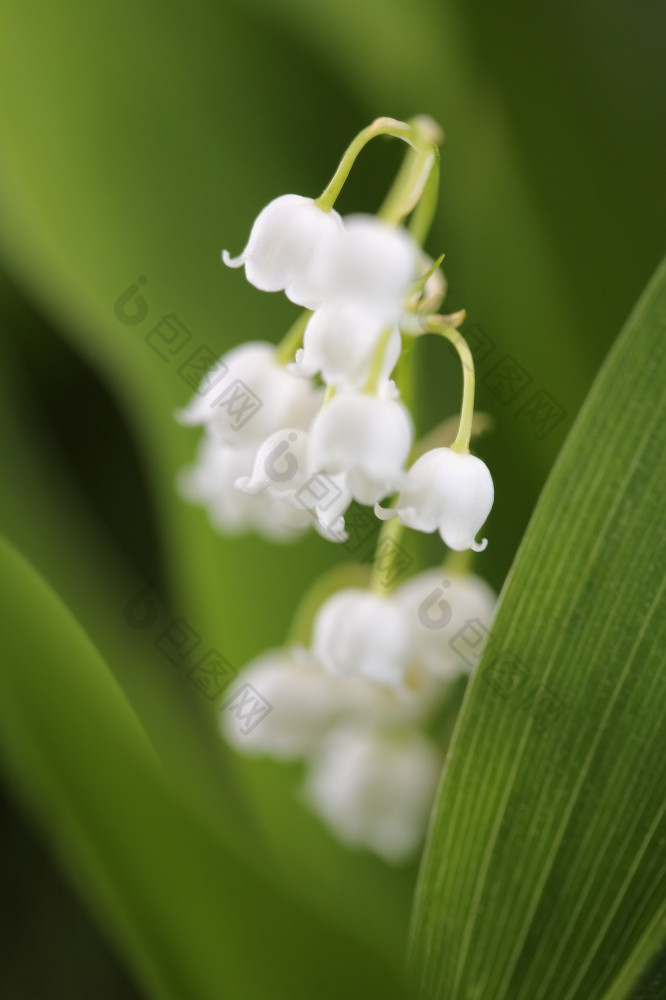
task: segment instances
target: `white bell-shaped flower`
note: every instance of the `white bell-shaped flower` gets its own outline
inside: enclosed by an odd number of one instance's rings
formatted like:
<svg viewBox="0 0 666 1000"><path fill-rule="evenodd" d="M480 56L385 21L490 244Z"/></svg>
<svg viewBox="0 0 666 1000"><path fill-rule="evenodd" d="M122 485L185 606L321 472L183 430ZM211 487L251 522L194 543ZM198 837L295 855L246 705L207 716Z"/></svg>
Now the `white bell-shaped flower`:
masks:
<svg viewBox="0 0 666 1000"><path fill-rule="evenodd" d="M391 728L408 724L419 724L435 712L446 690L446 684L426 670L412 650L408 655L413 658L399 685L391 685L371 679L359 673L339 673L334 676L337 697L340 708L340 720L381 728ZM312 669L324 670L320 658L315 654L314 649L307 650L300 647L293 647L292 652L294 660Z"/></svg>
<svg viewBox="0 0 666 1000"><path fill-rule="evenodd" d="M348 390L339 392L318 413L311 426L309 448L309 468L313 471L322 470L331 475L346 473L346 483L354 499L364 504L373 503L400 488L404 478L404 468L412 443L413 428L409 413L403 403L398 400Z"/></svg>
<svg viewBox="0 0 666 1000"><path fill-rule="evenodd" d="M273 495L283 497L293 495L303 484L307 478L307 452L309 437L308 432L294 428L284 428L278 430L261 443L256 452L251 475L237 480L236 487L247 494L257 494L268 489Z"/></svg>
<svg viewBox="0 0 666 1000"><path fill-rule="evenodd" d="M488 584L478 576L446 573L440 568L423 572L397 587L392 597L406 611L415 640L415 657L431 676L449 680L470 669L478 660L489 629L496 600L496 596Z"/></svg>
<svg viewBox="0 0 666 1000"><path fill-rule="evenodd" d="M296 354L295 363L288 369L295 374L310 377L320 373L325 383L336 387L361 389L366 385L377 360L377 354L381 349L381 357L378 361L378 381L383 382L388 379L400 355L401 339L398 328L387 323L381 314L363 304L343 301L329 303L316 311L310 319L304 334L303 347Z"/></svg>
<svg viewBox="0 0 666 1000"><path fill-rule="evenodd" d="M438 530L444 542L452 549L460 551L467 549L482 551L487 546L487 539L476 542L475 537L489 515L494 499L493 481L487 466L475 456L456 452L449 448L437 448L427 452L416 461L409 471L396 508L386 509L376 506L375 511L378 517L386 519L396 515L405 526L428 533Z"/></svg>
<svg viewBox="0 0 666 1000"><path fill-rule="evenodd" d="M288 650L270 650L254 660L243 670L225 695L225 709L221 714L221 728L228 741L238 750L250 754L264 754L278 759L293 760L303 756L315 746L340 711L339 691L337 680L319 669L304 666L295 661Z"/></svg>
<svg viewBox="0 0 666 1000"><path fill-rule="evenodd" d="M199 504L205 508L211 523L218 531L229 534L237 534L253 530L273 541L289 540L306 530L313 523L306 511L299 511L267 494L252 496L245 495L234 488L235 480L252 472L256 448L252 446L234 448L223 444L209 435L205 435L200 444L195 464L179 474L178 485L182 496L190 502Z"/></svg>
<svg viewBox="0 0 666 1000"><path fill-rule="evenodd" d="M316 205L313 199L293 194L287 194L274 199L260 213L253 225L247 245L239 257L232 258L227 251L222 251L224 263L231 267L245 267L246 280L263 291L284 291L290 300L309 309L317 308L321 304L322 296L316 282L313 265L321 252L340 237L343 227L342 220L335 210L325 211Z"/></svg>
<svg viewBox="0 0 666 1000"><path fill-rule="evenodd" d="M301 513L307 513L312 519L313 526L325 537L332 541L343 542L348 537L345 531L344 515L352 500L351 494L346 486L344 475L332 476L310 473L307 464L309 432L287 427L268 437L256 451L251 475L238 478L235 488L252 496L267 492Z"/></svg>
<svg viewBox="0 0 666 1000"><path fill-rule="evenodd" d="M332 730L314 752L305 787L306 799L337 836L350 847L367 848L391 863L405 862L412 857L423 836L436 787L441 762L435 746L417 731L393 736L379 734L360 727L346 727Z"/></svg>
<svg viewBox="0 0 666 1000"><path fill-rule="evenodd" d="M293 377L276 358L276 346L265 342L247 342L237 346L224 355L220 363L225 374L218 378L204 394L197 393L186 407L175 415L181 423L188 426L204 425L224 443L239 446L252 443L258 445L270 434L282 427L306 427L321 404L322 391L315 388L312 383Z"/></svg>
<svg viewBox="0 0 666 1000"><path fill-rule="evenodd" d="M388 321L397 321L409 286L419 275L420 249L409 232L402 227L394 227L373 215L360 214L345 217L342 238L327 242L315 264L319 284L324 291L324 301L344 300L368 304Z"/></svg>
<svg viewBox="0 0 666 1000"><path fill-rule="evenodd" d="M314 617L311 652L324 669L335 675L359 674L378 683L396 687L402 684L410 665L413 653L413 640L410 630L408 613L390 597L358 588L346 588L335 593L322 604Z"/></svg>

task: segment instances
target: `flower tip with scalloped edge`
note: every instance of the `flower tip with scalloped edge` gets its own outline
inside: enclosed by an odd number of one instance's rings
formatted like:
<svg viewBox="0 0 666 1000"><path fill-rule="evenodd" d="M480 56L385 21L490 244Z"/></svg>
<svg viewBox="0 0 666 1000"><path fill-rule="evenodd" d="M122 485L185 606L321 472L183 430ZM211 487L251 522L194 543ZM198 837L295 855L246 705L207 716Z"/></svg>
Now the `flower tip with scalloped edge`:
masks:
<svg viewBox="0 0 666 1000"><path fill-rule="evenodd" d="M453 550L462 551L469 549L479 552L487 547L487 539L478 542L474 539L490 513L494 499L494 488L491 475L485 463L471 454L457 452L450 448L435 448L422 455L407 472L406 481L395 508L375 507L375 513L382 521L397 516L402 524L413 529L427 533L438 530L443 541Z"/></svg>

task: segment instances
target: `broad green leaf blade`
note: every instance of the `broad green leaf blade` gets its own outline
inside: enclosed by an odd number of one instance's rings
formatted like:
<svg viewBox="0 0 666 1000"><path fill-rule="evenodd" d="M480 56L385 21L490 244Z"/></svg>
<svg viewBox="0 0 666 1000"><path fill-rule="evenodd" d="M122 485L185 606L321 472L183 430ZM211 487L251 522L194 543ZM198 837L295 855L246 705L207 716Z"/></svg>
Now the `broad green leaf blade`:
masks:
<svg viewBox="0 0 666 1000"><path fill-rule="evenodd" d="M666 530L663 499L666 432L666 270L663 266L629 321L597 381L545 489L512 572L485 653L466 700L442 782L422 868L413 921L410 966L421 1000L488 998L495 1000L622 1000L659 945L666 931Z"/></svg>
<svg viewBox="0 0 666 1000"><path fill-rule="evenodd" d="M666 943L664 943L651 962L640 977L637 986L632 990L628 1000L665 1000L666 996Z"/></svg>
<svg viewBox="0 0 666 1000"><path fill-rule="evenodd" d="M301 909L258 877L253 859L233 851L221 837L216 837L171 787L136 718L110 672L74 619L41 579L5 541L0 541L0 605L3 609L3 669L0 675L0 750L4 766L37 815L45 833L82 891L132 965L148 996L166 1000L217 1000L224 996L254 1000L282 995L298 998L339 996L342 990L360 1000L378 986L383 996L398 997L401 988L371 954Z"/></svg>

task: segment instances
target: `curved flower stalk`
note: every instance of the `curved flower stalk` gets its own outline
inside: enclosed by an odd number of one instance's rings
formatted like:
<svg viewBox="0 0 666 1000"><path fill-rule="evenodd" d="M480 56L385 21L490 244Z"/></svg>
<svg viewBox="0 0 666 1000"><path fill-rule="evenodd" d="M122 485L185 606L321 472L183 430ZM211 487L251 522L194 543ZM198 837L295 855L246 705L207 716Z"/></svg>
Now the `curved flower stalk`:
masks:
<svg viewBox="0 0 666 1000"><path fill-rule="evenodd" d="M225 265L244 268L247 280L261 291L280 291L305 310L277 347L261 341L238 345L225 354L178 417L183 425L204 427L205 435L194 466L179 477L183 496L204 506L217 529L231 533L254 529L275 542L297 538L311 527L331 542L347 541L345 518L352 501L373 507L383 521L378 546L396 542L403 528L439 533L450 549L482 551L487 542L475 540L494 502L492 478L482 461L469 453L474 401L474 364L458 328L465 314L437 315L447 287L439 264L422 250L436 206L441 132L432 120L421 116L407 123L380 117L353 140L324 192L317 199L289 193L274 199L257 215L244 251L235 259L223 250ZM371 850L393 864L409 859L422 838L443 752L430 733L452 692L451 682L474 667L487 632L495 595L478 577L444 568L419 573L397 587L383 580L376 561L368 586L339 589L306 613L311 629L297 644L267 652L250 663L232 687L230 703L252 690L265 706L260 725L248 726L240 713L222 713L223 734L239 752L305 762L303 798L346 845ZM420 453L408 404L414 391L406 342L430 332L453 342L463 367L463 396L459 429L453 444ZM356 158L367 142L379 135L395 136L409 146L405 160L377 216L362 214L341 217L333 207ZM476 639L471 657L460 645L470 632Z"/></svg>
<svg viewBox="0 0 666 1000"><path fill-rule="evenodd" d="M407 527L428 533L438 530L443 541L454 551L483 551L487 545L487 539L477 542L476 535L487 519L494 501L494 487L490 472L482 461L468 452L472 429L474 394L474 365L468 346L455 327L464 317L464 313L451 317L430 316L426 319L425 332L438 333L451 341L458 352L463 366L463 397L461 417L457 436L451 447L434 448L421 455L407 473L397 505L393 508L385 508L375 505L375 515L384 520L397 516L400 522Z"/></svg>

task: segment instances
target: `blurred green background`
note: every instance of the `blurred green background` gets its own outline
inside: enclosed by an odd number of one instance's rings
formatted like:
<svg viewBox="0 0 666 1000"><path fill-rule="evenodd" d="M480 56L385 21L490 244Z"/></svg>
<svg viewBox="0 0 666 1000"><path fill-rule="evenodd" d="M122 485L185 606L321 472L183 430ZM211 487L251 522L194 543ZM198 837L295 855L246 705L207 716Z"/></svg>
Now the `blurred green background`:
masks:
<svg viewBox="0 0 666 1000"><path fill-rule="evenodd" d="M147 580L153 585L167 621L182 616L237 667L270 645L280 644L306 584L344 554L315 536L286 547L214 535L203 512L186 506L174 492L174 476L193 456L197 435L176 425L171 414L190 394L175 367L154 354L144 337L164 315L176 314L198 344L220 353L244 339L279 340L297 312L282 296L262 295L219 262L222 246L239 253L259 208L280 193L319 194L352 136L377 115L431 114L445 129L440 207L427 250L445 256L449 309L465 308L478 352L478 408L493 415L495 427L476 447L493 472L497 498L478 570L500 589L545 478L607 350L663 254L666 154L664 134L666 7L654 0L568 0L556 6L482 0L356 0L160 3L2 2L0 36L0 255L0 396L4 478L0 499L1 531L43 575L79 619L126 691L192 810L236 832L247 822L280 889L312 913L323 914L397 970L416 870L392 871L369 856L344 853L293 797L296 770L230 759L216 743L212 706L161 661L151 635L127 627L123 609ZM15 801L16 781L12 768L3 800L3 998L145 996L107 950L105 940L58 873L48 829L37 837ZM460 388L456 359L445 343L418 344L419 422L422 431L457 410ZM377 140L363 153L338 205L343 212L376 209L403 154L397 142ZM143 325L123 326L114 316L115 301L141 274L149 313ZM419 565L434 564L441 552L438 539L409 538L406 544ZM549 403L552 424L537 419L534 400ZM345 878L358 887L365 901L349 900ZM521 373L518 384L501 378L509 370Z"/></svg>

